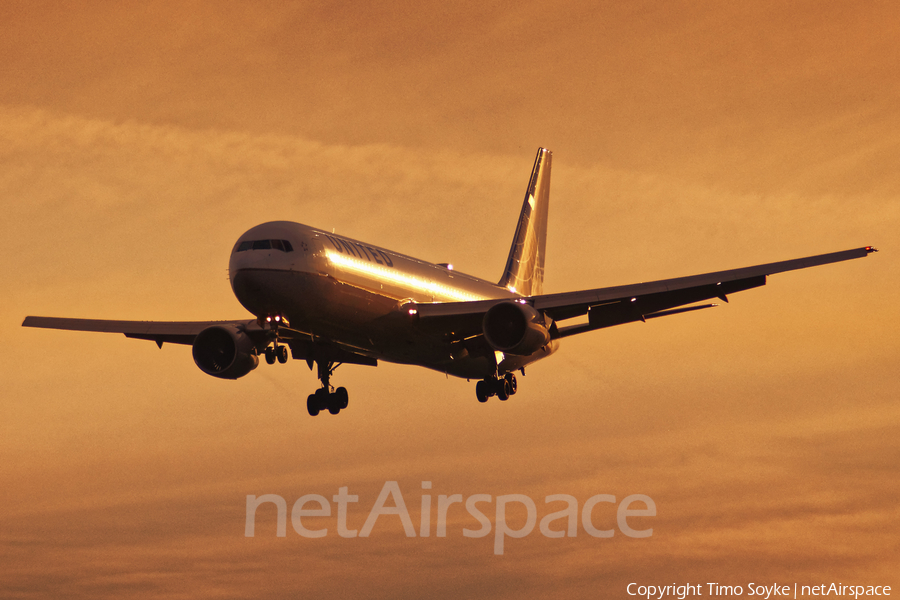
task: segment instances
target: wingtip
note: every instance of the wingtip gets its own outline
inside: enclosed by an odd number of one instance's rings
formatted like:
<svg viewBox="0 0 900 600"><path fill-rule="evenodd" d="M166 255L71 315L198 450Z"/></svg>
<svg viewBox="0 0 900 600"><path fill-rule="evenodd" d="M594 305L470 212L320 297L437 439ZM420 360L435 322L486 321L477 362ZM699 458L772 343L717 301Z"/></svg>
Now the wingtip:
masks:
<svg viewBox="0 0 900 600"><path fill-rule="evenodd" d="M866 246L864 249L866 250L867 254L871 253L878 252L877 248L876 248L873 246Z"/></svg>

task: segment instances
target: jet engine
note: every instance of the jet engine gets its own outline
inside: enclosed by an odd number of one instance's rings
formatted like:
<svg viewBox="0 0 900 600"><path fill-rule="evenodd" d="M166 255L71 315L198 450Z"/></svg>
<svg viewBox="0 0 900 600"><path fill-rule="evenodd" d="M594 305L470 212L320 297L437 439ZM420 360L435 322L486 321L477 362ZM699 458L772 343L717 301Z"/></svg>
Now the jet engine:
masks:
<svg viewBox="0 0 900 600"><path fill-rule="evenodd" d="M233 325L215 326L203 329L195 338L192 349L193 358L198 367L204 372L212 376L225 379L236 379L244 376L257 367L259 362L252 339L245 333Z"/></svg>
<svg viewBox="0 0 900 600"><path fill-rule="evenodd" d="M491 307L486 313L483 319L483 330L486 341L494 349L508 354L526 356L531 354L550 342L550 335L543 316L530 305L513 302L502 302Z"/></svg>

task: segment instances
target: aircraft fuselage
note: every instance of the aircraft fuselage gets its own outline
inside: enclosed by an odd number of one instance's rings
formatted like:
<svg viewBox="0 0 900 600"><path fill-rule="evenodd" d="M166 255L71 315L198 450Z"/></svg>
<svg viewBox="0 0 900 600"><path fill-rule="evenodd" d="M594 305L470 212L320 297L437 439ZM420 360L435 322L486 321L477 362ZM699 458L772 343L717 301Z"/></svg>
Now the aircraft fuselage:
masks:
<svg viewBox="0 0 900 600"><path fill-rule="evenodd" d="M285 318L291 329L304 332L314 339L325 339L355 353L390 362L420 365L460 377L483 379L496 372L498 364L507 371L517 369L551 354L557 347L555 340L531 356L507 356L491 351L473 352L450 331L430 333L411 326L415 316L407 307L416 303L457 302L520 297L514 291L454 270L450 266L431 263L297 223L280 221L258 225L242 235L234 246L229 263L229 274L233 291L242 305L260 319L276 314Z"/></svg>

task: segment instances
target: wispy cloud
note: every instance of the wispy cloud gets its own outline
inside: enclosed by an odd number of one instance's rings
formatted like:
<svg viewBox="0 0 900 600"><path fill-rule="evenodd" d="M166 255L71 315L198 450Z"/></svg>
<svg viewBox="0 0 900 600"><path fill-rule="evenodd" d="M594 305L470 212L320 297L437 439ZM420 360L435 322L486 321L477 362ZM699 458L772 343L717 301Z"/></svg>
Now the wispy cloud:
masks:
<svg viewBox="0 0 900 600"><path fill-rule="evenodd" d="M216 10L190 6L175 20L161 3L143 13L89 10L42 16L23 9L0 24L5 82L0 91L0 182L3 283L0 426L0 557L3 595L14 597L233 597L250 595L345 597L622 597L626 582L839 579L891 584L897 523L896 495L898 264L890 245L900 227L897 120L893 106L896 18L877 7L742 6L578 7L452 7L426 11L365 8L348 16L340 6ZM469 383L404 366L341 367L336 377L351 390L351 408L336 419L306 417L303 401L316 382L304 364L261 368L238 382L213 381L193 366L189 350L103 335L23 330L25 314L148 319L232 318L246 314L231 295L225 273L228 251L241 232L262 221L285 219L311 224L490 278L499 275L537 144L555 150L547 288L558 291L676 276L871 244L884 251L868 259L770 278L767 287L736 295L727 307L569 338L556 356L529 369L517 397L479 406ZM437 494L528 494L543 512L545 495L649 494L658 505L651 539L547 539L537 534L509 542L503 558L492 556L492 539L465 539L466 512L453 513L448 538L407 539L397 519L387 519L371 539L274 537L272 515L262 517L257 538L243 538L246 494L333 495L344 485L361 497L349 517L359 527L385 481L399 480L416 522L422 480ZM38 31L57 42L35 43Z"/></svg>

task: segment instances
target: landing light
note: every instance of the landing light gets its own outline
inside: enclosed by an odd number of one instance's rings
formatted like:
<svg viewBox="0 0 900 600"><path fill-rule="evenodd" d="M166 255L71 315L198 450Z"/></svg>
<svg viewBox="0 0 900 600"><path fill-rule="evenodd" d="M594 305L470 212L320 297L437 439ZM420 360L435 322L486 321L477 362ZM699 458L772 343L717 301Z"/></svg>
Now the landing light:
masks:
<svg viewBox="0 0 900 600"><path fill-rule="evenodd" d="M418 315L417 314L417 309L413 308L411 308L408 310L408 314L412 316Z"/></svg>

